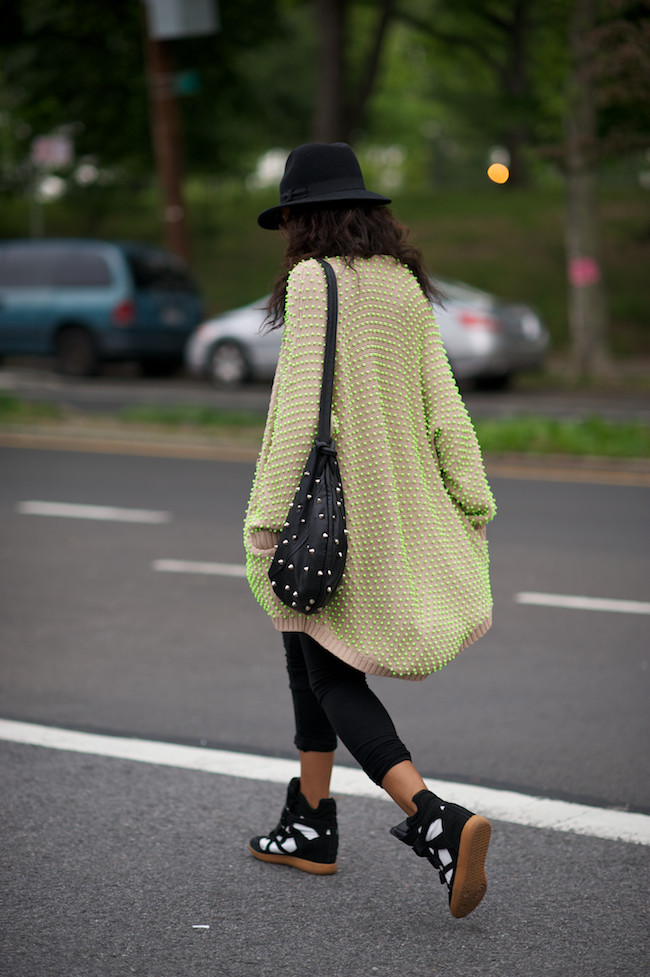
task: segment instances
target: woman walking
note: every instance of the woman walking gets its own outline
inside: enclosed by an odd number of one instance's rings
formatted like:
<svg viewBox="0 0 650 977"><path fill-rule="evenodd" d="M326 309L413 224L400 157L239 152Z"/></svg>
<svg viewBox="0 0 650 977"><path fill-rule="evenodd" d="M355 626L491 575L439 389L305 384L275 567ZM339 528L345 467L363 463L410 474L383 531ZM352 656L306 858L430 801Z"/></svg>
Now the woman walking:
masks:
<svg viewBox="0 0 650 977"><path fill-rule="evenodd" d="M279 824L251 841L250 850L260 860L290 865L315 874L335 873L338 838L335 802L330 796L330 779L338 736L370 778L385 790L408 817L391 832L434 865L447 888L452 915L462 918L478 906L487 888L484 866L490 834L489 821L428 791L384 706L366 683L367 674L419 681L443 666L488 630L492 618L485 525L496 513L476 437L452 375L429 300L438 294L425 271L420 256L388 209L389 199L366 189L356 156L346 143L301 145L289 155L280 188L280 204L263 212L257 220L264 229L279 229L286 242L285 261L268 305L272 325L286 324L263 441L245 521L248 578L254 595L283 636L295 717L301 776L291 781ZM285 606L275 595L267 573L317 428L329 293L320 258L331 262L338 285L338 325L332 423L342 478L348 529L348 552L344 578L332 601L317 614L305 614Z"/></svg>

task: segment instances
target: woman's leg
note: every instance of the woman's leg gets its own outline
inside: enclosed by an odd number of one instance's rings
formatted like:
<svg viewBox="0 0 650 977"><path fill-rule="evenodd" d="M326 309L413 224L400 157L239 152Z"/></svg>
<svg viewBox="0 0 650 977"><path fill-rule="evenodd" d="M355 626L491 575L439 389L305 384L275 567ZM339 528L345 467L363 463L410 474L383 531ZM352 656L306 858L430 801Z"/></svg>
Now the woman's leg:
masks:
<svg viewBox="0 0 650 977"><path fill-rule="evenodd" d="M332 727L371 779L384 788L407 814L413 814L416 808L412 801L413 795L426 787L412 763L410 754L398 736L388 712L368 685L364 674L336 658L305 634L299 636L305 667L313 694Z"/></svg>
<svg viewBox="0 0 650 977"><path fill-rule="evenodd" d="M336 735L311 689L299 635L287 633L283 634L290 688L292 695L296 728L295 744L298 748L300 760L300 790L311 808L317 809L320 800L330 796L330 782L337 742Z"/></svg>
<svg viewBox="0 0 650 977"><path fill-rule="evenodd" d="M335 800L329 796L329 785L337 739L336 735L310 687L300 641L298 635L284 634L286 658L296 722L295 743L299 750L301 766L300 778L294 777L289 783L284 807L278 825L269 832L252 838L248 846L253 855L262 861L289 865L311 874L328 875L337 871L336 859L338 844L338 833Z"/></svg>
<svg viewBox="0 0 650 977"><path fill-rule="evenodd" d="M459 919L474 910L486 892L485 862L490 836L490 824L486 819L456 804L444 801L428 790L397 733L388 713L368 686L364 675L337 659L306 635L300 635L300 642L305 668L313 694L329 723L368 775L386 791L408 816L404 822L391 829L391 833L433 864L448 889L450 912Z"/></svg>
<svg viewBox="0 0 650 977"><path fill-rule="evenodd" d="M302 657L306 672L321 706L340 737L372 779L379 784L405 813L412 816L417 809L413 799L415 794L427 787L412 762L409 753L399 738L389 715L380 701L368 687L364 674L340 661L307 636L300 635ZM306 759L314 764L318 754L305 754ZM318 789L322 789L325 781L323 776Z"/></svg>

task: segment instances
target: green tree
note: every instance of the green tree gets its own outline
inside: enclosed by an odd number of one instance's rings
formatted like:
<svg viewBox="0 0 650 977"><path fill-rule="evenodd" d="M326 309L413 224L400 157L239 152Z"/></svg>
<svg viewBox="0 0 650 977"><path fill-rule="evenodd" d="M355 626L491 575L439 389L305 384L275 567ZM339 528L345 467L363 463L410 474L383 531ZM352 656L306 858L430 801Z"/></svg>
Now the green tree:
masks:
<svg viewBox="0 0 650 977"><path fill-rule="evenodd" d="M594 84L597 116L597 133L600 159L617 158L636 150L646 149L650 143L650 10L650 0L603 0L596 8L596 15L590 38L593 58L589 69Z"/></svg>
<svg viewBox="0 0 650 977"><path fill-rule="evenodd" d="M351 0L315 0L315 10L318 44L318 73L314 111L313 136L317 142L352 141L366 120L366 112L376 85L388 30L394 13L396 0L381 0L375 4L356 4Z"/></svg>
<svg viewBox="0 0 650 977"><path fill-rule="evenodd" d="M30 138L67 126L73 129L77 154L97 156L104 165L115 166L130 174L150 174L153 167L144 63L143 9L140 0L56 0L0 0L0 97L5 125L22 134L22 145L15 148L25 156ZM260 93L240 65L256 51L281 40L282 26L278 3L273 0L261 4L255 0L221 0L222 31L216 35L169 42L175 69L197 71L200 90L182 101L186 159L194 172L210 173L238 168L251 143L252 119L259 128L259 144L272 137L260 108Z"/></svg>
<svg viewBox="0 0 650 977"><path fill-rule="evenodd" d="M146 95L142 59L141 6L128 0L87 4L64 0L56 5L43 0L1 0L0 17L3 27L0 37L1 84L7 122L20 129L27 145L30 137L48 133L63 126L72 126L79 155L100 153L107 164L120 163L127 166L151 165Z"/></svg>
<svg viewBox="0 0 650 977"><path fill-rule="evenodd" d="M519 186L529 182L525 150L529 144L537 107L537 100L531 81L535 34L540 24L540 5L531 0L458 0L453 5L441 2L425 4L404 0L396 14L399 19L428 38L435 52L435 61L438 71L433 83L464 116L470 127L483 132L488 139L505 147L510 158L510 185Z"/></svg>

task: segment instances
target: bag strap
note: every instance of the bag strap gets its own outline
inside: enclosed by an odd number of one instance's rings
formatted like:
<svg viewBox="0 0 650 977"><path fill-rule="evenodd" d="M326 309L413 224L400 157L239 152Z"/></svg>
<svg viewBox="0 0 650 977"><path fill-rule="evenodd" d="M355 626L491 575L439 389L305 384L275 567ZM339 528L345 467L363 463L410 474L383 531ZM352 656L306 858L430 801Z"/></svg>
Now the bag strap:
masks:
<svg viewBox="0 0 650 977"><path fill-rule="evenodd" d="M318 434L318 441L327 444L331 441L331 409L332 405L338 310L338 296L336 276L331 265L325 259L317 259L323 268L326 276L328 301L327 306L327 324L320 403Z"/></svg>

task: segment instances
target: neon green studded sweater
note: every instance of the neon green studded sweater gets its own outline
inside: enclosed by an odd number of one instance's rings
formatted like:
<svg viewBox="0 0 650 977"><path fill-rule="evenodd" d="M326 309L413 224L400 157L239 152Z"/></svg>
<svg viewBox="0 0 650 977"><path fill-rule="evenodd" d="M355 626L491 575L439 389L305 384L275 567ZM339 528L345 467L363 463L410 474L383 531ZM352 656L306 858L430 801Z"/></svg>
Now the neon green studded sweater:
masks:
<svg viewBox="0 0 650 977"><path fill-rule="evenodd" d="M316 616L305 616L284 606L274 594L266 573L317 429L328 294L323 270L313 258L295 265L288 279L284 332L267 421L244 527L248 579L254 595L279 631L304 632L341 659L367 673L418 680L447 664L459 651L487 632L491 622L491 598L485 525L496 513L474 430L455 384L430 305L409 270L385 255L345 265L341 258L330 259L338 278L339 310L332 420L344 490L348 533L348 555L344 579L332 602Z"/></svg>

